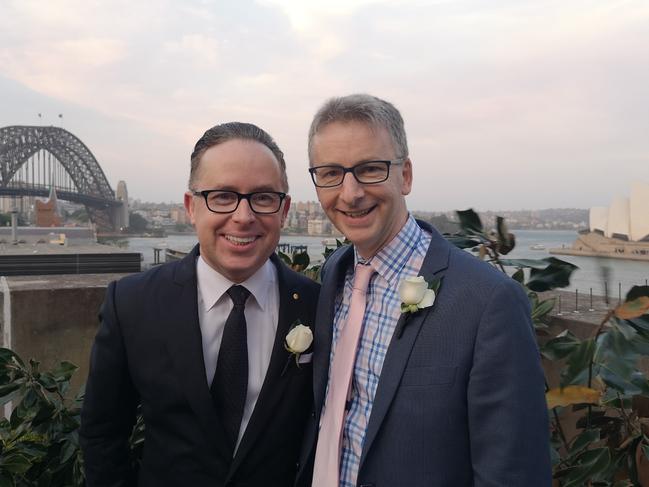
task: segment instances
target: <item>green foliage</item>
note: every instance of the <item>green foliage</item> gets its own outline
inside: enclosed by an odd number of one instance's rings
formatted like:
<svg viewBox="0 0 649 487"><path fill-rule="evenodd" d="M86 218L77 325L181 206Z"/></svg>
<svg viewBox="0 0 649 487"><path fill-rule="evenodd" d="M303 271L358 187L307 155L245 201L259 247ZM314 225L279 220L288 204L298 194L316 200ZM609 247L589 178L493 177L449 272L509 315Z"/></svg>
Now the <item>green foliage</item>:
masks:
<svg viewBox="0 0 649 487"><path fill-rule="evenodd" d="M554 299L540 300L537 293L567 286L576 266L552 257L544 259L503 259L499 257L512 250L515 240L510 238L502 219L497 218L495 231L488 232L475 212L467 210L458 213L461 231L446 237L460 248L473 250L483 259L505 272L513 267L512 277L524 287L530 301L533 322L542 344L540 348L543 359L558 364L561 370L559 388L548 391L548 397L562 397L559 404L572 406L574 425L577 432L574 438L566 438L560 406L555 407L551 416L553 476L562 487L591 486L607 486L618 487L639 485L637 462L638 451L649 459L649 408L638 406L649 402L649 380L638 367L641 356L649 354L649 286L636 286L628 294L624 303L608 312L591 337L580 339L566 329L552 337L548 337L548 317L554 306Z"/></svg>
<svg viewBox="0 0 649 487"><path fill-rule="evenodd" d="M77 368L74 364L63 362L52 371L41 372L38 362L31 360L27 364L11 350L2 348L0 352L0 406L4 405L11 401L13 407L10 419L0 419L0 486L35 486L56 485L83 486L82 460L79 448L78 433L81 396L67 402L65 398L71 376Z"/></svg>

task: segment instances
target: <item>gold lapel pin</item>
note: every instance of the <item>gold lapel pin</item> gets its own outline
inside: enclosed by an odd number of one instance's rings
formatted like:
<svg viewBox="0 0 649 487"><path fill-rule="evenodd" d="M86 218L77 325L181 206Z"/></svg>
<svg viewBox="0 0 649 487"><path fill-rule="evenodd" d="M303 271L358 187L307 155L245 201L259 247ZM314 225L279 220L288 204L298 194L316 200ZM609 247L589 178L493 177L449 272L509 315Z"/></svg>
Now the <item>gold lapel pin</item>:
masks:
<svg viewBox="0 0 649 487"><path fill-rule="evenodd" d="M298 300L299 298L299 297L298 293L293 293L292 297L293 297L294 300Z"/></svg>

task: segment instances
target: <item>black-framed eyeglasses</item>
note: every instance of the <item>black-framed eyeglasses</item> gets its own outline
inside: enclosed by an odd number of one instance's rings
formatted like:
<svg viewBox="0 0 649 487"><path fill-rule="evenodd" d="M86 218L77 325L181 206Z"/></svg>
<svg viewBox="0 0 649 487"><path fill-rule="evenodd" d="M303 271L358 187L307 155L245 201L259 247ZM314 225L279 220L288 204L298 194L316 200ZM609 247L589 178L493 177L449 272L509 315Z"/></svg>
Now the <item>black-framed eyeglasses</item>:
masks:
<svg viewBox="0 0 649 487"><path fill-rule="evenodd" d="M280 210L282 202L286 196L287 193L266 191L247 193L240 193L235 191L221 190L203 190L201 191L193 191L193 196L201 196L204 198L207 208L214 213L232 213L237 209L241 200L245 198L248 202L252 211L258 214L271 214L276 213Z"/></svg>
<svg viewBox="0 0 649 487"><path fill-rule="evenodd" d="M346 167L336 164L330 164L312 167L309 169L314 185L321 188L328 188L338 186L342 184L347 173L351 172L356 180L362 184L375 184L383 182L388 179L390 172L390 166L402 164L405 159L402 158L394 160L384 160L368 161L362 162L351 167Z"/></svg>

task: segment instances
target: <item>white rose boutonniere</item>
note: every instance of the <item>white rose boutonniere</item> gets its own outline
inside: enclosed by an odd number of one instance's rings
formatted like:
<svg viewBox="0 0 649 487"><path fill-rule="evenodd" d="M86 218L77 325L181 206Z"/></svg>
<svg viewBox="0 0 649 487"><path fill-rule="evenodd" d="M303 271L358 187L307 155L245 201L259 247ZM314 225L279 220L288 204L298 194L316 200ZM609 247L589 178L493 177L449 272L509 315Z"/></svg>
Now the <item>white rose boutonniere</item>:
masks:
<svg viewBox="0 0 649 487"><path fill-rule="evenodd" d="M285 347L290 353L298 355L307 350L313 341L313 335L311 330L309 327L302 324L298 324L290 330L286 337L286 342Z"/></svg>
<svg viewBox="0 0 649 487"><path fill-rule="evenodd" d="M422 309L431 307L434 303L441 283L441 278L429 282L422 276L404 278L399 284L398 290L401 301L400 309L403 314L412 314L417 312ZM397 338L401 338L406 321L405 317L400 321L400 325L396 331Z"/></svg>
<svg viewBox="0 0 649 487"><path fill-rule="evenodd" d="M300 367L299 363L300 355L309 349L313 341L313 334L310 328L297 320L292 327L286 336L284 346L287 351L291 354L282 374L285 372L290 362L292 356L293 356L297 367Z"/></svg>
<svg viewBox="0 0 649 487"><path fill-rule="evenodd" d="M424 308L432 306L435 300L436 296L435 290L430 287L429 283L425 280L423 276L417 276L404 279L400 282L398 290L402 301L401 306L402 313L408 312L412 313Z"/></svg>

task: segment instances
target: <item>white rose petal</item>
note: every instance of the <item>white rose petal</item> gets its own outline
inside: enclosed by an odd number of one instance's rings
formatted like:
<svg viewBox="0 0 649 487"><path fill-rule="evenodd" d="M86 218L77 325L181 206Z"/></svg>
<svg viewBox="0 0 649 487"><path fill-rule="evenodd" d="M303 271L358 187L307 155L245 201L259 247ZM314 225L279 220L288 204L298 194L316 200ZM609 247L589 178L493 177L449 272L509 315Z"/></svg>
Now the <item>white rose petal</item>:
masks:
<svg viewBox="0 0 649 487"><path fill-rule="evenodd" d="M399 283L399 294L403 303L407 305L417 305L423 298L428 286L423 276L418 276L416 277L406 278Z"/></svg>
<svg viewBox="0 0 649 487"><path fill-rule="evenodd" d="M436 297L435 292L431 289L427 289L424 294L423 298L422 299L417 305L419 309L426 308L432 306L434 302Z"/></svg>
<svg viewBox="0 0 649 487"><path fill-rule="evenodd" d="M313 341L313 335L311 330L309 327L300 324L291 329L286 338L286 343L287 347L291 353L301 353L307 350Z"/></svg>

